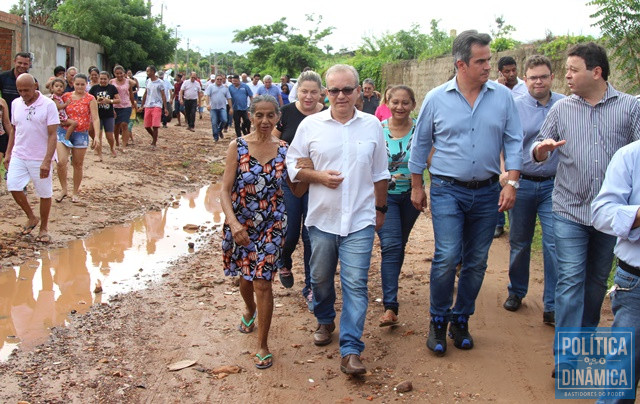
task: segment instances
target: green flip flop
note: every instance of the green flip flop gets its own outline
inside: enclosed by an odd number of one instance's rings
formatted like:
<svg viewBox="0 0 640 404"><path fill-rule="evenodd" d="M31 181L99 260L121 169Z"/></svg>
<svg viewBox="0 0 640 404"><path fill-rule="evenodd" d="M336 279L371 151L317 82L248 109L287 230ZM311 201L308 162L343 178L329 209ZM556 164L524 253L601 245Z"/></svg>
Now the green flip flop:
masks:
<svg viewBox="0 0 640 404"><path fill-rule="evenodd" d="M273 356L272 354L268 354L263 357L259 355L261 354L256 353L256 357L258 358L260 362L263 362L267 360L267 359L271 359L271 361L262 364L258 363L255 364L256 368L261 369L266 369L272 366L273 364Z"/></svg>
<svg viewBox="0 0 640 404"><path fill-rule="evenodd" d="M244 315L241 316L241 323L238 327L238 331L242 333L247 334L253 332L254 329L257 312L256 312L251 319L247 322L244 317ZM243 329L243 324L246 328L246 331L244 327Z"/></svg>

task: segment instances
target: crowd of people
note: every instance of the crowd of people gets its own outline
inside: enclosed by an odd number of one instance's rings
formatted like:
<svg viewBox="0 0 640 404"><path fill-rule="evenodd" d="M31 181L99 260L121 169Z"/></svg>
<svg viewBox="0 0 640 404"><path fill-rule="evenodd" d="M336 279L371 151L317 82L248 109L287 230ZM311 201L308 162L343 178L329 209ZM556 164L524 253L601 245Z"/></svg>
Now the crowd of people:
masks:
<svg viewBox="0 0 640 404"><path fill-rule="evenodd" d="M604 176L610 160L632 160L640 146L640 105L635 98L615 90L608 81L609 67L605 49L593 43L577 45L568 51L566 79L572 94L567 97L550 90L554 77L551 61L539 54L526 59L523 79L518 78L515 59L507 56L499 61L499 80L489 82L490 36L467 30L458 36L453 44L454 78L427 93L416 121L411 115L417 104L413 90L405 85L390 86L380 95L369 78L360 85L358 72L348 65L335 65L326 72L324 89L316 72L303 72L297 83L297 100L279 110L280 100L265 94L248 105L268 104L270 113L277 115L271 137L263 135L270 154L243 140L231 141L227 163L224 210L228 220L225 235L225 273L242 273L243 281L272 280L276 269L285 288L293 285L291 253L302 233L305 282L302 293L318 324L312 342L319 346L330 344L336 327L334 276L339 261L343 301L340 322L341 371L351 375L367 372L359 356L364 348L362 336L368 303L367 284L374 233L380 238L383 309L379 322L381 327L398 325L398 282L407 241L420 212L427 208L425 177L429 178L431 220L434 228L435 250L430 273L430 321L427 347L440 357L447 353L447 332L456 348L467 350L475 347L469 326L487 266L489 248L500 227L502 212L509 212L511 246L508 293L504 309L518 311L528 290L531 246L537 216L542 223L544 268L543 323L560 327L596 327L615 253L618 257L617 278L624 285L636 285L640 274L638 177L622 162L608 170L624 170L623 181ZM273 360L265 335L271 321L271 307L259 295L257 305L246 287L243 296L247 308L238 328L245 333L264 326L256 364L260 368L270 367ZM619 286L613 296L614 326L637 326L637 292ZM283 169L275 196L264 193L272 188L275 168ZM255 128L270 128L249 112ZM291 184L308 184L307 191L292 192ZM330 101L328 110L321 101L323 90ZM288 144L284 165L277 159ZM625 157L613 157L619 148ZM269 222L270 229L258 227Z"/></svg>
<svg viewBox="0 0 640 404"><path fill-rule="evenodd" d="M572 94L566 97L551 90L554 74L550 60L538 54L526 59L523 79L518 78L516 60L506 56L498 61L499 80L490 81L490 36L476 31L464 31L453 42L454 77L427 93L416 119L412 117L417 104L413 89L402 84L388 86L381 95L370 78L362 81L353 66L338 64L326 70L324 87L320 74L306 68L294 84L286 74L276 86L271 76L247 75L213 75L205 86L193 72L186 81L178 74L175 87L166 86L152 65L147 68L146 92L142 100L145 126L155 147L163 116L184 114L188 130L194 130L198 109L205 106L210 113L213 139L218 142L233 118L236 138L229 143L220 202L226 218L222 245L225 275L240 275L240 291L245 307L237 329L244 334L259 330L255 367L266 370L275 362L267 340L273 312L272 282L277 271L283 287L295 285L292 255L302 235L304 279L302 297L318 323L311 342L320 347L331 343L336 326L335 276L339 262L342 299L339 327L340 369L351 376L367 373L360 356L365 347L362 337L368 305L368 278L374 238L378 234L381 250L382 311L378 326L387 327L399 324L399 279L410 234L422 211L430 209L436 247L430 271L429 331L426 345L438 357L447 353L447 333L457 349L468 350L475 347L469 327L487 266L490 244L504 229L504 212L508 212L510 251L508 296L503 307L510 312L518 310L527 294L532 240L537 216L541 222L544 265L543 323L558 327L597 327L614 256L618 259L613 301L614 326L635 328L636 366L639 348L638 283L640 273L640 176L636 168L640 154L640 104L635 98L616 90L608 81L610 70L605 48L593 43L579 44L568 50L565 79ZM62 192L59 202L67 196L66 167L71 153L74 168L72 202L78 199L84 153L92 137L100 149L103 128L114 156L119 133L127 145L127 116L135 106L133 90L137 84L117 65L110 83L108 72L90 71L89 77L63 70L73 91L63 92L63 79L52 79L53 102L40 94L19 53L14 71L17 93L13 93L2 76L1 131L9 135L4 165L10 166L7 187L28 217L25 235L40 222L41 236L46 234L46 221L51 195L51 161L56 157ZM21 191L31 178L41 199L41 217L35 217ZM571 363L557 363L552 376Z"/></svg>

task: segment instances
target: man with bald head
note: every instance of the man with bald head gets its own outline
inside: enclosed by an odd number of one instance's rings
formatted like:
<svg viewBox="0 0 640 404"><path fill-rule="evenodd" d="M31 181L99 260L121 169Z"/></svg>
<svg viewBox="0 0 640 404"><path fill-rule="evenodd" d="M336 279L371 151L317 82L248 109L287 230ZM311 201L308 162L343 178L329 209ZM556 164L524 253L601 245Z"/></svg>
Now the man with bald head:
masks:
<svg viewBox="0 0 640 404"><path fill-rule="evenodd" d="M15 129L14 133L9 132L9 142L4 164L8 172L7 187L16 202L26 214L28 219L22 230L22 235L27 235L40 223L39 235L34 240L46 243L51 241L48 231L48 218L51 206L52 186L52 161L54 157L56 148L56 130L60 122L56 104L50 99L42 95L37 89L37 83L32 75L25 73L17 77L16 86L20 97L14 100L11 106L11 122ZM36 192L40 198L40 217L36 217L23 190L31 179Z"/></svg>

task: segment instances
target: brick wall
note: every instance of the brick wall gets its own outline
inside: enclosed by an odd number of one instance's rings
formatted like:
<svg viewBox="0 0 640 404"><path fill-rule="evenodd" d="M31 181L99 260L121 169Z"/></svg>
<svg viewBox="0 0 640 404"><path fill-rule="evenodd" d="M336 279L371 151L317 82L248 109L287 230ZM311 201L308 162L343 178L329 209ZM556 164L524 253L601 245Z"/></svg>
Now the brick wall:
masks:
<svg viewBox="0 0 640 404"><path fill-rule="evenodd" d="M0 70L2 71L9 70L12 66L13 56L22 50L22 18L19 16L3 12L0 11Z"/></svg>

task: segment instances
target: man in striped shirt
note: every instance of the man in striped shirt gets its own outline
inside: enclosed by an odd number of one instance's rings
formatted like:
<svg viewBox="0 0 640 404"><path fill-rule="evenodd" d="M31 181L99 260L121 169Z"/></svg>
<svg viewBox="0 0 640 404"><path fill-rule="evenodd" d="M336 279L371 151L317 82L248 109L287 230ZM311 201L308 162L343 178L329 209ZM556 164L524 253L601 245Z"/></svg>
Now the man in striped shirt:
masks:
<svg viewBox="0 0 640 404"><path fill-rule="evenodd" d="M556 103L551 110L532 149L534 159L539 162L547 161L550 153L559 153L559 159L553 196L554 231L558 264L558 281L556 287L556 327L597 327L600 319L600 311L606 290L608 276L611 270L616 237L600 232L592 226L590 204L598 193L603 182L606 169L613 154L620 148L640 138L640 105L632 96L617 91L608 83L609 65L605 49L593 43L577 45L568 51L566 79L572 95Z"/></svg>

